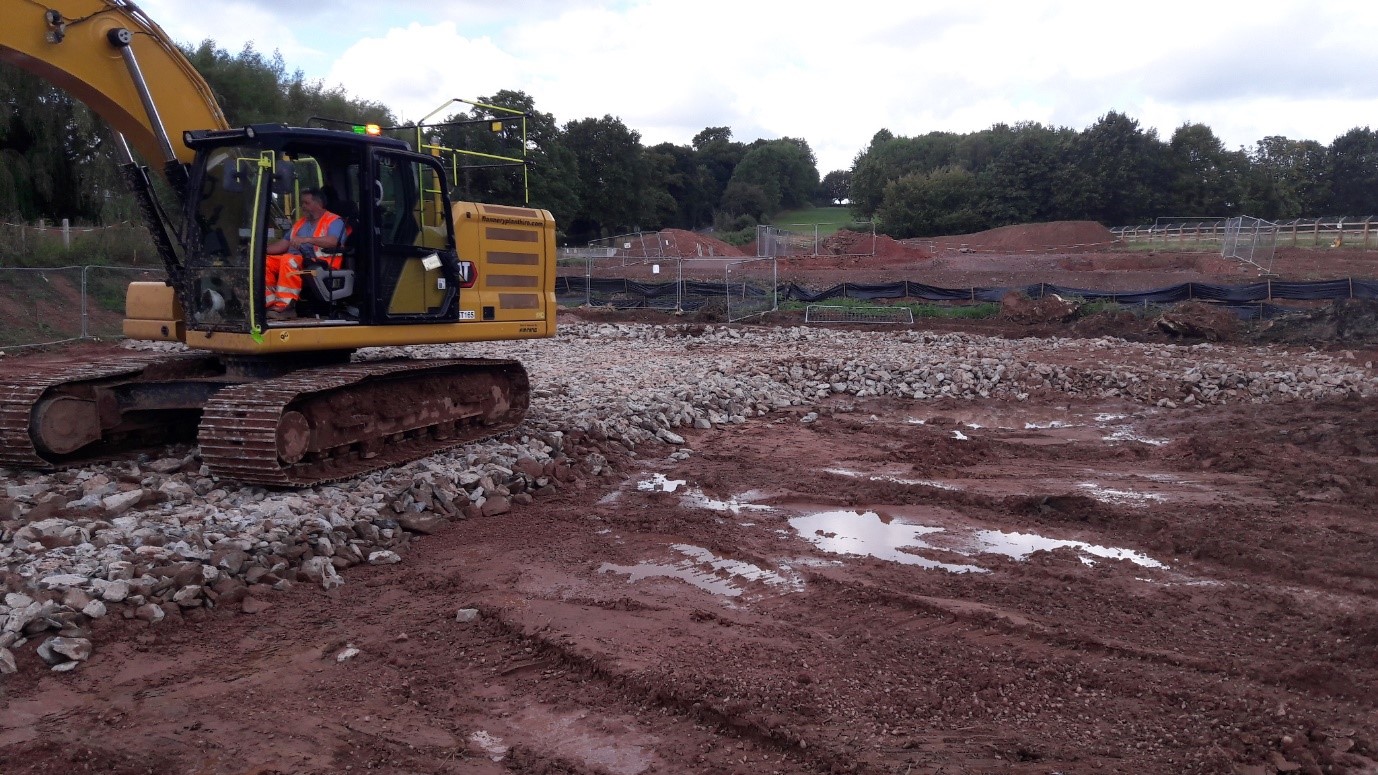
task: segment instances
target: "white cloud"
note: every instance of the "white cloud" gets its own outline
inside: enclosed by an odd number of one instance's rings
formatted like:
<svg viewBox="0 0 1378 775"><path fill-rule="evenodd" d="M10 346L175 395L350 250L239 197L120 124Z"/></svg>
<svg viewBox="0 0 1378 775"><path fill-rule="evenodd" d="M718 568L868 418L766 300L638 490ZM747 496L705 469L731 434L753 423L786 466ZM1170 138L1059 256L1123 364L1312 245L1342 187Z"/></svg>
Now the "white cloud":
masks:
<svg viewBox="0 0 1378 775"><path fill-rule="evenodd" d="M282 6L268 0L234 0L196 5L146 0L140 5L178 40L196 42L207 36L232 52L251 40L260 51L281 50L288 65L417 120L451 97L473 98L505 88L522 90L561 122L607 114L618 116L648 142L686 143L706 126L731 126L738 140L783 136L804 137L817 153L821 172L847 167L879 128L909 136L934 131L972 132L999 122L1037 121L1081 130L1112 109L1127 114L1166 138L1187 120L1208 124L1229 147L1248 146L1270 134L1327 142L1355 126L1369 125L1378 85L1370 76L1378 66L1378 4L1353 0L1219 0L1213 3L1166 0L1150 5L1063 0L1059 2L987 0L926 4L857 0L847 3L800 0L789 4L712 0L689 4L667 0L571 0L339 2L326 6Z"/></svg>

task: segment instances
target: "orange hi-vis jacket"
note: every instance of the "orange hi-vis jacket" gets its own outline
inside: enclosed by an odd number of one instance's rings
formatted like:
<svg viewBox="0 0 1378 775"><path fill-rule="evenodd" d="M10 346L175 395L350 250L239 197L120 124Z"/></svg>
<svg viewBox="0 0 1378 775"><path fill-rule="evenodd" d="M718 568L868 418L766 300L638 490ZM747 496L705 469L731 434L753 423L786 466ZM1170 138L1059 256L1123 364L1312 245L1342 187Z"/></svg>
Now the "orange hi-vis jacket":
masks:
<svg viewBox="0 0 1378 775"><path fill-rule="evenodd" d="M282 308L299 300L302 287L302 257L298 253L289 251L288 253L267 256L265 262L265 287L266 303L269 308ZM331 227L341 217L326 210L317 222L312 237L317 238L327 235ZM312 260L324 264L334 271L342 267L343 259L340 253L326 253L318 250ZM303 216L293 224L289 236L297 235L298 231L307 221Z"/></svg>

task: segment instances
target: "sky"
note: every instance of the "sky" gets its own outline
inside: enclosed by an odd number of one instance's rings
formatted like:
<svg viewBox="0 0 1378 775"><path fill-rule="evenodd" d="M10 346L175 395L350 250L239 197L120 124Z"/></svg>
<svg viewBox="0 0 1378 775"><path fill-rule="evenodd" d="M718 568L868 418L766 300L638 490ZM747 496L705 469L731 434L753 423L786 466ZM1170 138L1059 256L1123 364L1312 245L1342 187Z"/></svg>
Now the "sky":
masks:
<svg viewBox="0 0 1378 775"><path fill-rule="evenodd" d="M1378 3L1373 0L1206 0L1141 3L974 0L885 1L647 0L335 0L313 4L260 0L138 0L139 7L179 43L214 42L234 54L248 42L263 53L281 52L288 69L390 107L400 121L438 120L468 106L446 103L520 89L560 123L607 114L619 118L649 146L665 141L685 146L705 127L729 126L736 140L803 138L817 155L820 174L847 168L882 127L901 137L940 131L965 133L1023 121L1082 130L1111 110L1124 113L1166 140L1184 123L1205 123L1231 151L1274 135L1329 143L1352 128L1378 124Z"/></svg>

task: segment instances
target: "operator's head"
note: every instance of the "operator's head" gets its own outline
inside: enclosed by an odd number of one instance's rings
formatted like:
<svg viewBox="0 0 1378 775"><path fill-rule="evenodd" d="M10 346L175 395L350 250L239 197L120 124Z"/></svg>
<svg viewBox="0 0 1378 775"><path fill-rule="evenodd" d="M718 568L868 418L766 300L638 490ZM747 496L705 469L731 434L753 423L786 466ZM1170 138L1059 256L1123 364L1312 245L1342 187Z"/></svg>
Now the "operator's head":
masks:
<svg viewBox="0 0 1378 775"><path fill-rule="evenodd" d="M316 189L313 188L303 189L300 196L302 213L312 220L318 219L325 210L324 196Z"/></svg>

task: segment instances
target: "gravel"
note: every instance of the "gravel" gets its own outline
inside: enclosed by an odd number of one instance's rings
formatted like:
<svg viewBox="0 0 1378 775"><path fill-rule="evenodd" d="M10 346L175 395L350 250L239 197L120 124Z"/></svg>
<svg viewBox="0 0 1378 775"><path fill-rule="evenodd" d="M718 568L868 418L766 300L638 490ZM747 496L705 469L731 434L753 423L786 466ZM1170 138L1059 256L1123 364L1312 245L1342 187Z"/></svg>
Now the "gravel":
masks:
<svg viewBox="0 0 1378 775"><path fill-rule="evenodd" d="M501 437L344 482L287 492L240 485L211 476L193 449L53 473L0 470L0 592L0 675L14 671L12 651L37 638L53 670L70 671L90 655L89 624L109 614L153 622L229 605L249 613L264 610L271 594L302 582L329 588L346 583L340 571L357 564L391 564L403 560L411 535L433 533L465 518L496 516L556 492L570 480L603 474L609 462L600 452L565 445L570 435L623 446L628 453L686 459L693 453L683 431L734 424L794 406L805 423L818 421L825 400L835 396L1018 401L1052 393L1088 399L1117 398L1185 411L1204 405L1314 400L1378 394L1372 363L1358 363L1350 353L1291 352L1269 348L1136 344L1113 338L1010 340L963 334L615 324L562 325L556 339L367 350L358 358L507 357L523 361L532 377L533 406L524 425ZM165 344L130 342L132 349L177 349Z"/></svg>

